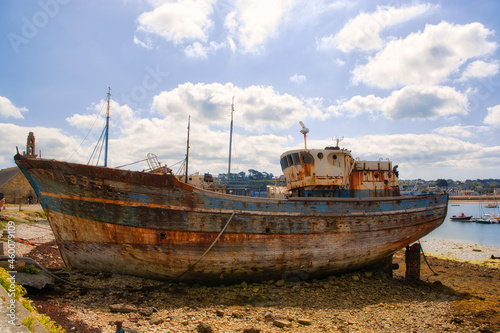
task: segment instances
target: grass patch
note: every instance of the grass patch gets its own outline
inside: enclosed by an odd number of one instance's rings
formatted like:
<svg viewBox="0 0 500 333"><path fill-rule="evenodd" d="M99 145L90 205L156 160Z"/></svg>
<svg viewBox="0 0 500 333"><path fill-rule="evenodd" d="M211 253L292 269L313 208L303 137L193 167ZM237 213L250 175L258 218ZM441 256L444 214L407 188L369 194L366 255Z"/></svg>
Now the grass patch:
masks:
<svg viewBox="0 0 500 333"><path fill-rule="evenodd" d="M37 319L45 328L48 332L53 333L65 333L66 331L62 327L58 325L49 317L43 314L39 314L36 310L32 305L30 300L26 297L24 297L26 294L26 290L22 285L15 284L15 291L14 293L15 299L19 301L23 307L27 309L31 314L31 315L27 317L22 320L22 324L26 326L33 333L34 325L34 319ZM0 283L5 289L9 293L11 285L10 275L4 268L0 268Z"/></svg>

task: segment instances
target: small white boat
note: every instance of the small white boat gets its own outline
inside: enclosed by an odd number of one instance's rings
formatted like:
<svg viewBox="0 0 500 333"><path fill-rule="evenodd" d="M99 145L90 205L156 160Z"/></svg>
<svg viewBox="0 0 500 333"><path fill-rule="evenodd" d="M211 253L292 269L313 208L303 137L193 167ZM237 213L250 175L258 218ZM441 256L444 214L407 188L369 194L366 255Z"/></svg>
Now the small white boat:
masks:
<svg viewBox="0 0 500 333"><path fill-rule="evenodd" d="M486 214L481 217L477 217L470 220L473 222L484 224L491 224L498 223L498 220L497 220L493 217L490 215Z"/></svg>

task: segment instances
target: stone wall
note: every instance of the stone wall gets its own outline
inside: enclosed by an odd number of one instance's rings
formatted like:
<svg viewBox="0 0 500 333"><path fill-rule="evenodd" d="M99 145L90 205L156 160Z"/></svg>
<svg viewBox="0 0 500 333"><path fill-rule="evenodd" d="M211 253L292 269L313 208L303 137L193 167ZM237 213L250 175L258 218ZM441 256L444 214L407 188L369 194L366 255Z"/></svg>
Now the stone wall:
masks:
<svg viewBox="0 0 500 333"><path fill-rule="evenodd" d="M5 202L7 204L29 204L29 197L33 198L31 203L38 203L37 197L33 189L23 174L19 170L19 172L0 188L0 192L4 192Z"/></svg>

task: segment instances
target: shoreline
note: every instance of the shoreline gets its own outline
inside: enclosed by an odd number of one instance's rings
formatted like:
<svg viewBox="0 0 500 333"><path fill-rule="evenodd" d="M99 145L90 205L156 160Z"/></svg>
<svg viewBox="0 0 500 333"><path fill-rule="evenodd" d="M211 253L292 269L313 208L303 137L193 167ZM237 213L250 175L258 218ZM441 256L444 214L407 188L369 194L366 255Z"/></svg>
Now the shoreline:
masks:
<svg viewBox="0 0 500 333"><path fill-rule="evenodd" d="M449 202L455 202L453 203L460 202L466 203L470 202L474 203L485 202L496 202L500 201L500 196L449 196Z"/></svg>
<svg viewBox="0 0 500 333"><path fill-rule="evenodd" d="M420 239L423 253L427 256L432 256L437 258L457 261L462 262L467 262L475 264L483 264L491 260L491 256L500 257L500 248L467 243L458 241L453 241L433 238L435 239ZM500 268L500 260L498 260L498 265Z"/></svg>

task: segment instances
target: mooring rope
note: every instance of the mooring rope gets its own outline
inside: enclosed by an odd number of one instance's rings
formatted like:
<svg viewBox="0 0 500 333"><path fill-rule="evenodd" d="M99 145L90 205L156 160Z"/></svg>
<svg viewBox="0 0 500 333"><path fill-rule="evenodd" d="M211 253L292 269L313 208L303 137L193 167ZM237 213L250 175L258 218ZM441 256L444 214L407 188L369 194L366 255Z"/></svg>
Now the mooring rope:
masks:
<svg viewBox="0 0 500 333"><path fill-rule="evenodd" d="M423 248L420 242L420 238L418 241L418 242L420 246L420 249L422 253L424 259L428 267L434 275L440 275L434 271L431 267L423 250Z"/></svg>

